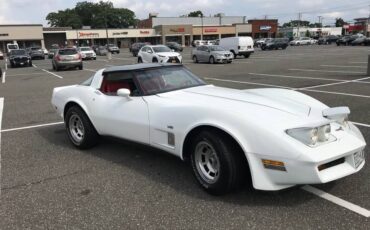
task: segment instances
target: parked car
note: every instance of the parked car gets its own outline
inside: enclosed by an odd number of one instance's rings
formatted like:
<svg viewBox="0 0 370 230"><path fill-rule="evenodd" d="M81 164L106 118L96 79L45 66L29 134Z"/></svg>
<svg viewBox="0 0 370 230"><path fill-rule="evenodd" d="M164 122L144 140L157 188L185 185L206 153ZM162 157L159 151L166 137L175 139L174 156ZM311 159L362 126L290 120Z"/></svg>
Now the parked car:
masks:
<svg viewBox="0 0 370 230"><path fill-rule="evenodd" d="M0 60L3 60L4 59L4 55L2 51L0 51Z"/></svg>
<svg viewBox="0 0 370 230"><path fill-rule="evenodd" d="M83 65L82 58L81 54L74 48L62 48L64 49L59 49L56 51L54 56L52 60L52 65L54 70L58 71L62 69L71 68L78 68L81 70L83 69Z"/></svg>
<svg viewBox="0 0 370 230"><path fill-rule="evenodd" d="M139 51L142 47L146 45L146 43L145 43L139 42L141 43L133 43L131 46L131 52L135 58L136 57L137 57Z"/></svg>
<svg viewBox="0 0 370 230"><path fill-rule="evenodd" d="M7 51L6 49L7 54L11 54L9 53L13 50L18 50L19 48L18 44L16 43L7 43L6 47L7 45Z"/></svg>
<svg viewBox="0 0 370 230"><path fill-rule="evenodd" d="M32 66L32 60L29 54L23 49L19 49L15 50L11 50L9 54L9 61L12 68L19 66L28 66L28 67Z"/></svg>
<svg viewBox="0 0 370 230"><path fill-rule="evenodd" d="M92 49L92 48L85 46L87 47L80 47L77 49L78 51L81 55L83 60L91 59L96 60L96 54Z"/></svg>
<svg viewBox="0 0 370 230"><path fill-rule="evenodd" d="M352 46L358 46L365 45L367 38L368 37L362 36L364 37L359 37L354 40L350 43Z"/></svg>
<svg viewBox="0 0 370 230"><path fill-rule="evenodd" d="M109 44L107 45L107 49L110 53L114 54L115 53L119 54L120 53L120 49L115 45L113 44Z"/></svg>
<svg viewBox="0 0 370 230"><path fill-rule="evenodd" d="M263 39L259 39L255 42L255 46L260 47L262 47L262 45L267 43L273 40L273 38L261 38Z"/></svg>
<svg viewBox="0 0 370 230"><path fill-rule="evenodd" d="M30 55L31 59L45 59L45 55L43 49L42 51L41 47L31 47L27 49L28 54Z"/></svg>
<svg viewBox="0 0 370 230"><path fill-rule="evenodd" d="M322 37L318 39L318 44L321 45L326 45L330 44L329 45L336 42L339 38L339 36L334 35L330 35L328 36Z"/></svg>
<svg viewBox="0 0 370 230"><path fill-rule="evenodd" d="M203 40L195 40L192 42L192 46L195 47L202 45L207 45L207 41Z"/></svg>
<svg viewBox="0 0 370 230"><path fill-rule="evenodd" d="M294 40L289 43L292 46L307 45L311 45L316 43L317 42L313 39L308 37L298 37L300 38L295 38Z"/></svg>
<svg viewBox="0 0 370 230"><path fill-rule="evenodd" d="M244 36L246 37L235 37L221 38L219 44L220 46L234 54L233 55L235 59L238 56L244 56L245 58L249 58L249 57L253 52L254 54L254 47L253 39L250 37Z"/></svg>
<svg viewBox="0 0 370 230"><path fill-rule="evenodd" d="M178 43L176 42L167 42L166 45L167 46L171 49L177 52L181 52L183 51L183 47Z"/></svg>
<svg viewBox="0 0 370 230"><path fill-rule="evenodd" d="M203 62L208 62L212 64L219 63L231 63L233 58L233 54L229 51L226 50L220 46L213 45L209 45L205 46L204 45L196 47L192 51L191 56L194 62L194 63Z"/></svg>
<svg viewBox="0 0 370 230"><path fill-rule="evenodd" d="M96 50L96 55L102 56L106 56L108 52L107 48L104 46L99 46Z"/></svg>
<svg viewBox="0 0 370 230"><path fill-rule="evenodd" d="M153 62L153 63L157 62L162 63L182 63L182 56L178 53L173 51L169 48L167 46L161 45L157 45L151 46L147 45L143 47L139 50L138 57L138 63L149 63Z"/></svg>
<svg viewBox="0 0 370 230"><path fill-rule="evenodd" d="M47 49L45 48L42 49L45 56L48 56L48 52L49 53Z"/></svg>
<svg viewBox="0 0 370 230"><path fill-rule="evenodd" d="M91 48L96 54L97 50L100 45L92 45Z"/></svg>
<svg viewBox="0 0 370 230"><path fill-rule="evenodd" d="M337 46L343 45L347 45L346 46L351 44L352 42L358 38L364 37L364 35L358 34L356 35L348 35L341 38L336 41Z"/></svg>
<svg viewBox="0 0 370 230"><path fill-rule="evenodd" d="M350 112L348 107L330 108L321 102L300 92L286 89L270 88L239 90L208 85L183 65L156 64L143 64L109 67L98 71L88 80L81 84L54 88L51 101L52 106L64 121L67 135L72 145L80 149L88 149L98 144L100 136L110 136L130 140L157 148L172 154L189 163L194 176L201 187L207 192L217 195L225 194L243 186L250 177L254 188L260 190L280 190L300 184L318 184L330 182L359 172L365 166L365 140L359 129L352 122L346 121Z"/></svg>
<svg viewBox="0 0 370 230"><path fill-rule="evenodd" d="M286 49L289 45L289 41L288 39L280 38L275 38L277 39L272 39L266 42L261 44L261 49L264 50L271 50L275 49L276 50L280 48L282 49Z"/></svg>
<svg viewBox="0 0 370 230"><path fill-rule="evenodd" d="M58 44L53 44L49 50L48 58L50 59L53 58L54 55L56 51L60 48Z"/></svg>

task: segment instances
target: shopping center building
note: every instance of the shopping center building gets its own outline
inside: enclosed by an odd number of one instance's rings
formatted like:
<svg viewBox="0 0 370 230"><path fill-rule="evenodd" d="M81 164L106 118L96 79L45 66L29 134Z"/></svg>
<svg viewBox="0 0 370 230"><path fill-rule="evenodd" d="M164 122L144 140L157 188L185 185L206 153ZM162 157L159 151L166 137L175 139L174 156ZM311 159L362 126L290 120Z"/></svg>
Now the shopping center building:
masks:
<svg viewBox="0 0 370 230"><path fill-rule="evenodd" d="M31 46L44 46L43 27L41 24L18 24L16 25L0 25L0 50L6 53L6 44L11 43L17 42L20 48L25 48Z"/></svg>

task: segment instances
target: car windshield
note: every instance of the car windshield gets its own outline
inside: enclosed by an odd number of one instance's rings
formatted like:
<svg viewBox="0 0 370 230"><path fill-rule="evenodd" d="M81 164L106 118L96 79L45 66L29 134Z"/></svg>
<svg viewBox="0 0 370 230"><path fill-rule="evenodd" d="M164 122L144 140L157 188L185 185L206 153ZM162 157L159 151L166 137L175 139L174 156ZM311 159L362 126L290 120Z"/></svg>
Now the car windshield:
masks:
<svg viewBox="0 0 370 230"><path fill-rule="evenodd" d="M83 51L89 51L92 49L89 47L81 47L80 50Z"/></svg>
<svg viewBox="0 0 370 230"><path fill-rule="evenodd" d="M171 52L171 49L165 46L155 46L157 47L153 47L153 49L155 53L166 52Z"/></svg>
<svg viewBox="0 0 370 230"><path fill-rule="evenodd" d="M167 92L186 88L200 86L205 84L204 82L185 68L181 66L175 66L171 67L159 68L143 70L136 72L136 76L139 83L145 95L149 95Z"/></svg>
<svg viewBox="0 0 370 230"><path fill-rule="evenodd" d="M16 45L8 45L8 48L11 49L18 49L18 46Z"/></svg>
<svg viewBox="0 0 370 230"><path fill-rule="evenodd" d="M26 55L26 51L24 50L12 50L11 53L11 55Z"/></svg>
<svg viewBox="0 0 370 230"><path fill-rule="evenodd" d="M63 55L72 55L77 54L77 51L74 49L61 49L63 50L59 50L58 53L58 54Z"/></svg>
<svg viewBox="0 0 370 230"><path fill-rule="evenodd" d="M225 51L225 49L220 46L209 46L210 51Z"/></svg>

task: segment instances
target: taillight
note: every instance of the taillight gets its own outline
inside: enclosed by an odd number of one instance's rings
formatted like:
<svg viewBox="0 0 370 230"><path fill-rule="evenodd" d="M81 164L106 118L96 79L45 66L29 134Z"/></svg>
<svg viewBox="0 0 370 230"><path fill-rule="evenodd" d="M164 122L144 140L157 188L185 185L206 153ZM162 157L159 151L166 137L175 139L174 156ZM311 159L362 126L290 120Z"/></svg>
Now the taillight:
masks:
<svg viewBox="0 0 370 230"><path fill-rule="evenodd" d="M57 61L61 61L61 59L59 55L56 55L56 59Z"/></svg>
<svg viewBox="0 0 370 230"><path fill-rule="evenodd" d="M82 57L81 54L77 54L77 59L80 59L81 61Z"/></svg>

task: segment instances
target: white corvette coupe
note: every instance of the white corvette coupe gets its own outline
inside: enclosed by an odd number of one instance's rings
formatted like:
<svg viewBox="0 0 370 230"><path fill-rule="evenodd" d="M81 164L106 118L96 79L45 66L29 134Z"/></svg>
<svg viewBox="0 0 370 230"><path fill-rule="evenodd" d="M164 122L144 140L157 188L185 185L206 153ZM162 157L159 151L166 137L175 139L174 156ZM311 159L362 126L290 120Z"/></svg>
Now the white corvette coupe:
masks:
<svg viewBox="0 0 370 230"><path fill-rule="evenodd" d="M158 45L152 46L146 45L148 46L143 46L140 50L138 54L138 63L182 63L182 57L179 53L175 52L168 47L163 45Z"/></svg>
<svg viewBox="0 0 370 230"><path fill-rule="evenodd" d="M208 85L181 65L163 64L139 64L133 65L112 67L101 70L82 84L55 88L52 97L52 105L64 120L69 138L76 147L83 149L92 147L98 143L99 136L113 136L149 145L166 151L190 162L196 179L208 193L220 195L240 187L251 178L254 188L262 190L279 190L299 184L312 184L329 182L357 172L365 165L364 156L365 140L357 127L347 120L349 109L345 107L330 108L311 97L296 91L270 88L262 89L238 90Z"/></svg>

